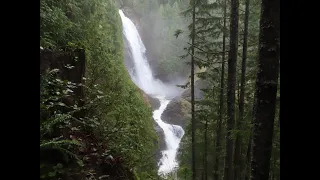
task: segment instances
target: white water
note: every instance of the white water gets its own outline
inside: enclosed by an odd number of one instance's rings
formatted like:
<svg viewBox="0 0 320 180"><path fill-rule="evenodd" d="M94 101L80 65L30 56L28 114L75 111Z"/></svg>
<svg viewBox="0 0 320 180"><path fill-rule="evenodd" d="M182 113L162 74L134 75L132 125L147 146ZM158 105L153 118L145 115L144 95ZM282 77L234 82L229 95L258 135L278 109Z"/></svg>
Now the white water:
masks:
<svg viewBox="0 0 320 180"><path fill-rule="evenodd" d="M170 101L164 98L159 98L160 102L161 105L159 109L154 111L153 113L153 117L160 127L164 130L165 140L167 146L166 150L162 151L162 158L161 158L159 163L160 165L159 170L159 174L167 174L175 170L178 166L178 164L176 160L176 155L179 145L180 141L184 134L184 130L179 126L175 125L171 125L166 123L161 120L161 115L167 106Z"/></svg>
<svg viewBox="0 0 320 180"><path fill-rule="evenodd" d="M169 103L170 102L169 97L176 95L179 91L175 86L162 83L161 81L154 78L146 57L145 54L146 49L135 26L131 20L125 16L122 10L118 10L122 20L123 29L123 33L129 44L133 59L134 63L134 71L130 73L131 77L135 84L141 88L144 92L153 97L159 99L160 103L160 109L153 111L153 118L164 131L164 135L166 146L166 150L162 151L162 156L159 163L159 168L158 173L161 175L166 175L169 173L174 171L178 166L178 164L176 160L176 156L180 141L184 134L184 130L180 126L168 124L161 120L161 115Z"/></svg>

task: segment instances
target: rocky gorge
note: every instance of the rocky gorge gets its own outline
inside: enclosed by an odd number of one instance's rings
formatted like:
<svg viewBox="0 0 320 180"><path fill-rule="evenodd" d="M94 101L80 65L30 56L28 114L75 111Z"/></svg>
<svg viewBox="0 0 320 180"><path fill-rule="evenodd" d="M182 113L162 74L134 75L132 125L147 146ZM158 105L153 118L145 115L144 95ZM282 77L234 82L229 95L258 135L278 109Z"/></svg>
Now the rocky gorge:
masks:
<svg viewBox="0 0 320 180"><path fill-rule="evenodd" d="M152 31L147 30L142 28L141 23L141 16L128 7L122 7L123 13L130 18L135 25L141 37L141 39L145 45L146 50L145 55L148 62L155 78L160 80L165 83L170 83L174 85L184 84L189 80L188 76L182 77L181 76L180 81L173 82L173 80L168 78L161 70L158 63L156 48L156 43L152 42L154 41ZM165 122L169 124L181 126L184 129L191 118L191 108L190 97L191 93L190 88L182 89L178 96L173 97L161 115L161 119ZM155 154L156 159L158 162L161 157L161 151L167 149L163 129L156 123L154 123L154 127L159 138L157 143L159 147ZM135 71L132 59L132 55L131 50L128 45L126 41L124 41L125 47L124 55L125 59L125 64L128 70L129 71L133 72ZM143 95L145 101L154 111L160 108L160 101L157 99L145 93L140 89L140 91ZM206 83L202 80L197 79L195 83L195 99L198 100L203 97L203 93L201 89L205 88Z"/></svg>

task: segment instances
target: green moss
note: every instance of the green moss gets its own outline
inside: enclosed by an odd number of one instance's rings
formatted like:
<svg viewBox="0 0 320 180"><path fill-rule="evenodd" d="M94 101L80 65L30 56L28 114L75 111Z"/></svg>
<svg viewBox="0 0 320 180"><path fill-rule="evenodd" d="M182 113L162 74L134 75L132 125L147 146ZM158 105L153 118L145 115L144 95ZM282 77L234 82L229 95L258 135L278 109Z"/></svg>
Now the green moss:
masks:
<svg viewBox="0 0 320 180"><path fill-rule="evenodd" d="M183 114L183 116L187 117L191 117L190 111L191 109L191 103L188 101L182 98L181 99L180 101L181 105L181 111Z"/></svg>
<svg viewBox="0 0 320 180"><path fill-rule="evenodd" d="M98 117L100 125L95 133L103 140L107 143L111 153L115 156L121 156L130 168L136 167L138 174L148 173L149 175L156 176L156 167L153 158L149 158L153 153L155 149L154 141L157 137L153 127L152 110L145 103L142 95L132 82L123 62L123 54L122 23L117 9L112 0L79 0L63 1L42 0L40 8L40 45L44 47L51 47L56 48L70 46L84 48L86 51L86 84L89 88L101 91L103 97L89 113L93 117ZM88 103L98 95L97 94L87 90L86 95Z"/></svg>

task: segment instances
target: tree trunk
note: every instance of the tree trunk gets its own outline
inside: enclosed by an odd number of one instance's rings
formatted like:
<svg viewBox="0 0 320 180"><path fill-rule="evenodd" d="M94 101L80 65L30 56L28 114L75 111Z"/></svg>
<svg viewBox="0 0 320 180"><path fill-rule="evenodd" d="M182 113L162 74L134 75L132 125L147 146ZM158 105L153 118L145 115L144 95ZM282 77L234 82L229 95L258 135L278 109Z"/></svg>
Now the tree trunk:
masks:
<svg viewBox="0 0 320 180"><path fill-rule="evenodd" d="M205 127L204 140L205 141L204 144L205 142L204 147L204 180L207 180L208 176L207 169L208 171L207 164L207 149L208 143L207 145L208 140L207 133L208 129L207 131L208 125L208 121L206 117Z"/></svg>
<svg viewBox="0 0 320 180"><path fill-rule="evenodd" d="M254 116L253 117L254 124L253 135L251 167L251 180L268 180L269 176L271 151L272 149L272 142L273 134L276 103L277 87L278 83L279 69L280 45L280 1L276 0L262 0L261 7L260 32L259 39L259 49L258 70L256 83Z"/></svg>
<svg viewBox="0 0 320 180"><path fill-rule="evenodd" d="M279 117L278 126L280 129L280 105L279 108Z"/></svg>
<svg viewBox="0 0 320 180"><path fill-rule="evenodd" d="M275 180L275 176L276 162L276 157L274 154L273 160L272 173L272 177L269 179L274 180ZM275 148L277 148L276 146Z"/></svg>
<svg viewBox="0 0 320 180"><path fill-rule="evenodd" d="M250 128L250 132L248 144L246 154L246 160L244 166L245 164L244 175L245 173L244 180L249 180L250 176L250 171L251 163L250 165L252 146L252 137L253 127L252 129L253 122L253 118L251 119ZM254 112L254 108L255 96L253 100L252 112ZM252 115L253 117L253 114Z"/></svg>
<svg viewBox="0 0 320 180"><path fill-rule="evenodd" d="M279 108L279 114L278 115L279 117L278 117L278 128L280 128L280 100L279 100L279 106L278 107ZM280 99L280 98L279 98Z"/></svg>
<svg viewBox="0 0 320 180"><path fill-rule="evenodd" d="M230 47L228 61L228 78L227 83L228 81L227 96L227 124L226 145L225 168L224 180L233 180L233 141L231 138L231 132L234 128L235 116L235 98L236 76L237 53L238 49L238 29L239 7L239 0L231 0L231 15L230 20L231 18L230 27Z"/></svg>
<svg viewBox="0 0 320 180"><path fill-rule="evenodd" d="M250 132L249 142L248 144L246 158L245 170L244 171L245 175L244 180L248 180L250 177L250 166L251 150L252 136L252 132Z"/></svg>
<svg viewBox="0 0 320 180"><path fill-rule="evenodd" d="M240 88L239 109L239 118L237 122L237 128L241 133L242 129L242 125L244 113L244 102L245 82L246 68L247 50L247 46L248 28L249 8L249 0L246 0L245 5L245 14L244 27L243 46L243 50L241 71L241 84ZM241 167L241 160L242 162L241 154L241 150L242 134L238 132L236 139L235 145L234 160L235 169L234 172L234 180L236 180L241 179L241 175L240 172L242 172Z"/></svg>
<svg viewBox="0 0 320 180"><path fill-rule="evenodd" d="M192 34L191 32L192 39L192 43L191 52L192 50L191 59L191 105L192 123L192 179L195 180L196 180L196 166L195 147L195 133L196 129L195 114L195 110L194 91L194 53L195 35L195 10L196 0L191 0L192 4Z"/></svg>
<svg viewBox="0 0 320 180"><path fill-rule="evenodd" d="M221 71L220 90L220 101L219 116L219 120L217 124L216 141L216 154L214 166L214 180L219 180L220 178L220 169L219 167L220 163L221 143L221 131L223 118L224 102L224 79L225 69L225 54L226 34L226 14L227 4L227 0L224 0L224 12L223 31L223 39L222 60Z"/></svg>

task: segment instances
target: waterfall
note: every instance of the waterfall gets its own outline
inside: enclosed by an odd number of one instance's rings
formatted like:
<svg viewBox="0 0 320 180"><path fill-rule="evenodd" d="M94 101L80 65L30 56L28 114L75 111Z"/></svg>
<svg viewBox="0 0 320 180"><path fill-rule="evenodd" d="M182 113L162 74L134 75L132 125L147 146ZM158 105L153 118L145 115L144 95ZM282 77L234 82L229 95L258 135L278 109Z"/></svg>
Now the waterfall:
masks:
<svg viewBox="0 0 320 180"><path fill-rule="evenodd" d="M146 49L142 41L137 29L134 24L129 18L125 16L122 10L118 10L122 20L123 30L123 34L127 41L129 46L133 62L132 70L129 70L130 75L133 82L147 94L153 97L158 99L160 101L160 105L159 109L153 112L153 117L156 123L163 129L164 133L164 138L166 145L166 150L161 152L162 156L158 163L159 167L158 174L164 176L169 173L174 171L178 166L178 164L176 160L176 156L180 141L184 134L184 130L179 126L166 123L161 120L161 115L169 103L171 97L179 92L178 88L173 85L165 84L159 80L154 78L152 74L152 71L145 55Z"/></svg>

